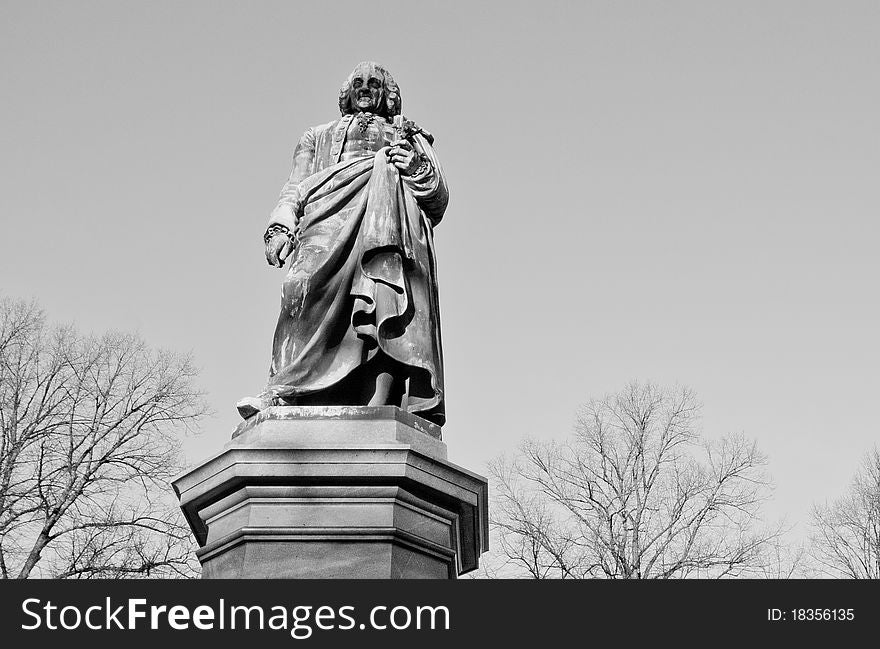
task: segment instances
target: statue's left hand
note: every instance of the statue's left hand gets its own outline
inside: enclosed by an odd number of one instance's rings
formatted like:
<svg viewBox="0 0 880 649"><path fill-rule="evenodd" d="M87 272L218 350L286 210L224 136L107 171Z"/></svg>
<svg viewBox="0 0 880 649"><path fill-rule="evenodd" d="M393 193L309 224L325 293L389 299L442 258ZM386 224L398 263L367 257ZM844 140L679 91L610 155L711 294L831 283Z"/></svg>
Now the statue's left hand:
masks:
<svg viewBox="0 0 880 649"><path fill-rule="evenodd" d="M409 176L414 175L421 165L421 157L414 151L411 143L407 140L397 140L391 143L388 152L389 161L399 170L402 175Z"/></svg>

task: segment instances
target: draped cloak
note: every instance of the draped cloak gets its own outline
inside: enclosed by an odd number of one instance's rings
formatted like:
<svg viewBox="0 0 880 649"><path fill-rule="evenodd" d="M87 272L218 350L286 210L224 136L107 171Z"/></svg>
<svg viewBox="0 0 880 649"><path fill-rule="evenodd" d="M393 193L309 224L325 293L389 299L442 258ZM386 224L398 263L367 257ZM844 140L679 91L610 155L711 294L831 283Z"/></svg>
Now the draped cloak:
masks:
<svg viewBox="0 0 880 649"><path fill-rule="evenodd" d="M413 136L413 145L430 160L433 172L421 180L403 177L387 159L386 148L341 162L340 150L350 118L309 130L315 147L314 172L299 183L288 182L270 222L296 227L297 246L283 285L280 316L275 331L268 394L294 402L330 405L364 405L344 400L357 391L345 389L346 381L357 381L355 370L382 353L393 360L406 382L406 410L442 425L445 420L443 370L436 268L432 230L443 215L448 198L442 172L431 145L420 133ZM297 222L289 216L294 203L302 214Z"/></svg>

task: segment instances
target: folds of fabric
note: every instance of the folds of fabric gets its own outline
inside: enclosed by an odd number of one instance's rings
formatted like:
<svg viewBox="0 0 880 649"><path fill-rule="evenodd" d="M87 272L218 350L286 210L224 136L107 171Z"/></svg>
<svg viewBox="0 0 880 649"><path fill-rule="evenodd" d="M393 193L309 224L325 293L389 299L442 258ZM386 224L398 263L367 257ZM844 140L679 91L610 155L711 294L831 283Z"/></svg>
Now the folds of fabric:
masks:
<svg viewBox="0 0 880 649"><path fill-rule="evenodd" d="M281 312L275 333L268 391L271 395L289 398L312 395L339 385L358 368L382 352L407 370L408 410L440 424L444 422L442 360L435 262L430 221L419 207L414 190L402 181L396 168L388 162L385 148L373 156L338 163L308 178L298 188L305 209L298 226L298 246L283 286Z"/></svg>

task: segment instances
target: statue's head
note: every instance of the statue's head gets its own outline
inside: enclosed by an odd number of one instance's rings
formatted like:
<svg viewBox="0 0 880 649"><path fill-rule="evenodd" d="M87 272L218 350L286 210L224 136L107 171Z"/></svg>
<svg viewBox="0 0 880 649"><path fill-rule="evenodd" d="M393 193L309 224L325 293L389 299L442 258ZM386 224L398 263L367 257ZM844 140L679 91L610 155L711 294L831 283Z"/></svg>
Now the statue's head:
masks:
<svg viewBox="0 0 880 649"><path fill-rule="evenodd" d="M366 61L358 64L343 85L339 95L339 107L342 115L360 112L370 112L391 119L401 113L402 102L399 89L390 73L382 66L374 62Z"/></svg>

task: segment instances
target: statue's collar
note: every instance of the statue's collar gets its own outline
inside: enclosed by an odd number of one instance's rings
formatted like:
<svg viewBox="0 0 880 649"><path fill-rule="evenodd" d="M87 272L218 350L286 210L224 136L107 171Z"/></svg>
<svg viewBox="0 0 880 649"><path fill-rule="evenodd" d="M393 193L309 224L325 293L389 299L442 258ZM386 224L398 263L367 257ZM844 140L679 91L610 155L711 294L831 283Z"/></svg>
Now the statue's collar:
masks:
<svg viewBox="0 0 880 649"><path fill-rule="evenodd" d="M358 111L360 112L353 113L353 117L359 121L369 121L378 120L382 122L388 121L382 116L371 112Z"/></svg>

